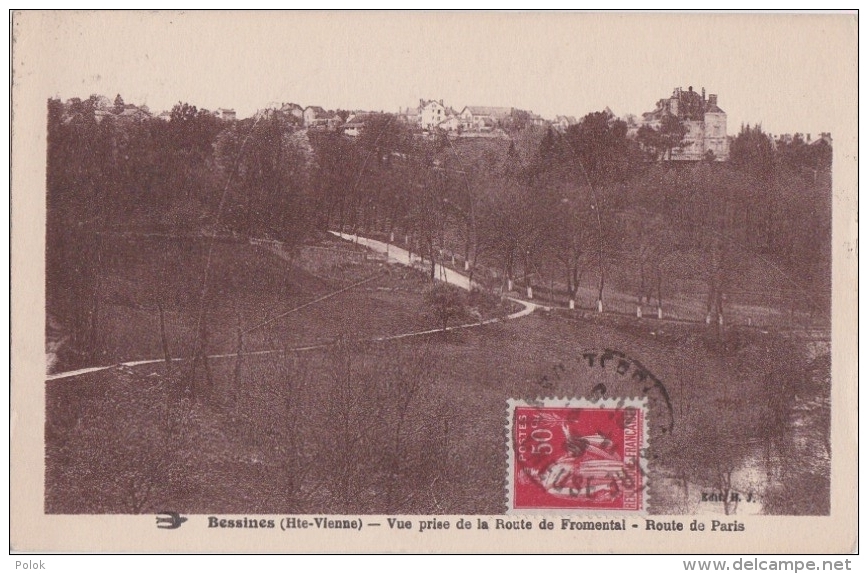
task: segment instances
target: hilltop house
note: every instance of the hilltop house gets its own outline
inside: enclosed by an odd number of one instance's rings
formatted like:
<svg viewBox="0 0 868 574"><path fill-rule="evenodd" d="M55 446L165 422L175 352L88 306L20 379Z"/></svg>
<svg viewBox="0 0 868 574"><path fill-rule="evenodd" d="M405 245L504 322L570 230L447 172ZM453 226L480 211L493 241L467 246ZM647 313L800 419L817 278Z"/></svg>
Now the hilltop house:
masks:
<svg viewBox="0 0 868 574"><path fill-rule="evenodd" d="M308 106L303 112L304 127L313 128L337 129L342 123L342 118L334 112L325 111L321 106Z"/></svg>
<svg viewBox="0 0 868 574"><path fill-rule="evenodd" d="M484 131L493 129L499 122L509 117L513 113L513 108L509 107L473 106L466 106L459 115L463 129L469 131Z"/></svg>
<svg viewBox="0 0 868 574"><path fill-rule="evenodd" d="M540 127L548 125L548 122L541 116L537 114L531 113L529 119L530 126L531 125Z"/></svg>
<svg viewBox="0 0 868 574"><path fill-rule="evenodd" d="M340 126L340 129L343 134L352 137L358 137L364 130L368 121L372 118L373 114L367 113L359 113L350 116L344 124Z"/></svg>
<svg viewBox="0 0 868 574"><path fill-rule="evenodd" d="M461 120L455 114L449 114L447 118L440 122L437 126L440 129L449 132L454 132L458 131L461 127Z"/></svg>
<svg viewBox="0 0 868 574"><path fill-rule="evenodd" d="M295 103L283 103L280 109L280 112L286 115L296 117L299 121L299 123L304 123L305 116L304 115L304 109L299 105Z"/></svg>
<svg viewBox="0 0 868 574"><path fill-rule="evenodd" d="M325 109L319 106L309 106L304 109L303 114L304 123L305 127L312 127L322 125L326 123L329 116Z"/></svg>
<svg viewBox="0 0 868 574"><path fill-rule="evenodd" d="M426 130L430 130L437 126L447 118L447 112L446 108L443 104L443 100L436 101L432 100L428 101L420 100L419 113L421 127Z"/></svg>
<svg viewBox="0 0 868 574"><path fill-rule="evenodd" d="M405 111L402 107L396 117L397 117L398 121L413 127L421 125L421 117L419 108L408 108Z"/></svg>
<svg viewBox="0 0 868 574"><path fill-rule="evenodd" d="M691 85L686 91L676 87L669 98L658 100L655 110L643 114L642 124L658 130L663 119L666 115L678 118L687 130L681 146L672 150L671 159L677 161L696 161L704 159L712 153L715 161L726 161L729 155L729 143L726 131L726 114L718 105L717 94L710 94L706 99L705 88L698 94Z"/></svg>
<svg viewBox="0 0 868 574"><path fill-rule="evenodd" d="M234 121L238 118L234 109L219 108L214 112L214 116L221 120L228 121Z"/></svg>
<svg viewBox="0 0 868 574"><path fill-rule="evenodd" d="M556 130L562 133L566 131L569 127L578 123L575 117L571 116L558 115L552 123L552 127Z"/></svg>

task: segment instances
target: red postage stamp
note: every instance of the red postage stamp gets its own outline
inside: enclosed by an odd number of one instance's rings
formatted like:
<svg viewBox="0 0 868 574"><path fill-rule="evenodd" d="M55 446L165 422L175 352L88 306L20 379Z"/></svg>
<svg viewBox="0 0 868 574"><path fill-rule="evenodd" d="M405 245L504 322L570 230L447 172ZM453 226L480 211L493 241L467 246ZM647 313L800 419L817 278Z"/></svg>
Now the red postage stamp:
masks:
<svg viewBox="0 0 868 574"><path fill-rule="evenodd" d="M634 399L601 401L547 399L532 403L509 400L509 448L507 513L522 514L547 512L580 511L587 513L645 513L647 504L647 467L645 456L647 445L647 410L645 400Z"/></svg>

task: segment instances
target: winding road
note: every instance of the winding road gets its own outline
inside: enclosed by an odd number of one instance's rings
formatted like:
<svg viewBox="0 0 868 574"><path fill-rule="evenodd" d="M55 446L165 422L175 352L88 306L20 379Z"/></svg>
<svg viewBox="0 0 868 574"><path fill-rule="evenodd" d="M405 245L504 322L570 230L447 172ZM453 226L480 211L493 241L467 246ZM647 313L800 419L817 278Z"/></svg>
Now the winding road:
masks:
<svg viewBox="0 0 868 574"><path fill-rule="evenodd" d="M329 231L332 235L368 248L375 252L387 255L387 261L409 266L422 261L421 259L402 248L376 240L334 231ZM475 282L471 282L470 278L454 270L437 263L435 267L435 278L469 291L479 285ZM526 316L544 306L508 296L509 300L524 307L519 311L511 314L502 319L488 320L482 324L505 319L514 319ZM465 328L481 324L475 323L455 327L451 329Z"/></svg>
<svg viewBox="0 0 868 574"><path fill-rule="evenodd" d="M527 316L544 306L508 296L509 301L521 305L521 309L504 317L500 317L454 326L373 338L372 342L383 342L438 333L474 328L507 320L513 320ZM368 248L375 252L387 255L387 261L407 266L412 266L421 260L404 249L376 240L334 231L329 232L340 238ZM164 358L132 361L103 366L91 367L70 371L46 375L46 381L65 379L120 367L132 368L137 366L164 363ZM436 263L435 274L437 279L469 291L476 285L470 278L456 271ZM292 348L243 352L240 356L256 356L288 352L299 352L327 348L330 343L324 343ZM208 359L222 359L238 357L238 353L223 353L208 356ZM251 240L252 244L267 248L266 242ZM184 361L188 358L173 358L173 362ZM277 250L269 249L278 254Z"/></svg>

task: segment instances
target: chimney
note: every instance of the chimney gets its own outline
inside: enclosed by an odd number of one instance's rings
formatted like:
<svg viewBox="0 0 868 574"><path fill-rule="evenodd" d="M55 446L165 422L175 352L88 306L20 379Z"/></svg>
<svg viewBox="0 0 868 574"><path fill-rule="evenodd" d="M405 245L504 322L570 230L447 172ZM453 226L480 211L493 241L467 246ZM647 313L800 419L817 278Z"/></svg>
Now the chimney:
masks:
<svg viewBox="0 0 868 574"><path fill-rule="evenodd" d="M701 90L702 100L705 101L706 97L706 91L704 87L703 86Z"/></svg>
<svg viewBox="0 0 868 574"><path fill-rule="evenodd" d="M709 106L710 105L717 105L717 94L709 94L708 99Z"/></svg>
<svg viewBox="0 0 868 574"><path fill-rule="evenodd" d="M810 143L811 141L811 135L809 132L807 135L807 142Z"/></svg>
<svg viewBox="0 0 868 574"><path fill-rule="evenodd" d="M439 103L442 107L443 105L443 100L441 99L440 98Z"/></svg>

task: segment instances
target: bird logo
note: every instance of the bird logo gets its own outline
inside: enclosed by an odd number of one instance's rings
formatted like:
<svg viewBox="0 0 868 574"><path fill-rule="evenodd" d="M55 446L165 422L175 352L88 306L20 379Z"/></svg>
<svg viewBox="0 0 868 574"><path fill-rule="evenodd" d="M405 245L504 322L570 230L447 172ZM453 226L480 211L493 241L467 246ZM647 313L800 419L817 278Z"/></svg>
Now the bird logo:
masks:
<svg viewBox="0 0 868 574"><path fill-rule="evenodd" d="M164 511L156 516L157 527L164 529L178 529L187 519L186 517L182 517L178 512Z"/></svg>

